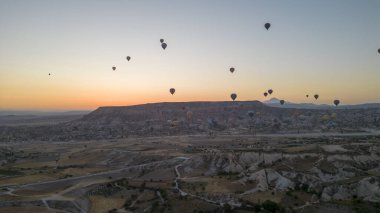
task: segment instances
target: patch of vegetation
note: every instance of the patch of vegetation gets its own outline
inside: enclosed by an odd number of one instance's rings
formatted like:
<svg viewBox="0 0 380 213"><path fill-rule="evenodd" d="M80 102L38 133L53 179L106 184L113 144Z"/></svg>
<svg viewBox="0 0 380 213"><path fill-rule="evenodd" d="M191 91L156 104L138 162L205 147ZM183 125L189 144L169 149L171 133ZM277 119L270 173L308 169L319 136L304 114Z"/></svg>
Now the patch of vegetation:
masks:
<svg viewBox="0 0 380 213"><path fill-rule="evenodd" d="M237 175L240 173L236 172L230 172L220 171L216 174L219 176L224 176Z"/></svg>
<svg viewBox="0 0 380 213"><path fill-rule="evenodd" d="M238 177L239 173L237 172L230 172L220 171L216 174L220 177L218 178L225 177L226 177L231 180L238 179Z"/></svg>
<svg viewBox="0 0 380 213"><path fill-rule="evenodd" d="M279 211L284 208L280 208L282 207L280 206L275 202L268 200L267 200L262 203L262 207L266 210L270 212L273 212L274 213Z"/></svg>
<svg viewBox="0 0 380 213"><path fill-rule="evenodd" d="M85 165L66 165L64 166L58 166L57 169L61 169L76 168L81 168L81 169L85 168Z"/></svg>
<svg viewBox="0 0 380 213"><path fill-rule="evenodd" d="M365 202L359 199L355 196L354 196L351 202L352 203L354 212L359 213L379 213L380 211L380 203L373 203Z"/></svg>
<svg viewBox="0 0 380 213"><path fill-rule="evenodd" d="M4 169L0 169L0 175L9 176L13 176L22 175L25 173L16 170Z"/></svg>

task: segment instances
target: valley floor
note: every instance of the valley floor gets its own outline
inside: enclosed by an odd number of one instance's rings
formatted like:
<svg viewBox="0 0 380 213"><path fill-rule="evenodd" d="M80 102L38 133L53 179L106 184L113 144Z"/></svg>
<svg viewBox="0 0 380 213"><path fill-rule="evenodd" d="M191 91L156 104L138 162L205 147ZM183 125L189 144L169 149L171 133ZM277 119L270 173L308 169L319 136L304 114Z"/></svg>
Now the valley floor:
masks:
<svg viewBox="0 0 380 213"><path fill-rule="evenodd" d="M295 134L237 135L219 135L209 136L199 135L156 137L77 142L43 142L0 144L0 212L201 212L259 212L273 212L277 211L296 212L380 212L380 133L372 131L366 133L332 134Z"/></svg>

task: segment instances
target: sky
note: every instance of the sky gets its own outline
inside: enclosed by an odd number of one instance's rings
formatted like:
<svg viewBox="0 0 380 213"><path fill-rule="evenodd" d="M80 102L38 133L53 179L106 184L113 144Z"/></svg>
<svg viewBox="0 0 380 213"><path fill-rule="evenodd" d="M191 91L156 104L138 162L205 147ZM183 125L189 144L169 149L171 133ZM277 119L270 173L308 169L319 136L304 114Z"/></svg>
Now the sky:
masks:
<svg viewBox="0 0 380 213"><path fill-rule="evenodd" d="M333 99L340 99L342 104L380 102L380 55L377 51L380 47L380 0L260 0L97 0L0 0L0 109L23 110L58 110L95 109L100 106L128 105L158 102L193 101L215 101L230 100L230 93L237 93L237 100L266 100L262 93L270 88L274 90L273 97L292 102L332 103ZM306 94L320 94L318 101L306 98ZM161 48L160 42L162 37L168 45L165 51ZM270 22L273 26L267 31L264 27L265 22ZM173 86L177 92L172 96L169 91ZM236 67L233 75L228 71L231 66ZM116 71L112 71L112 66L117 66ZM125 60L129 54L131 61Z"/></svg>

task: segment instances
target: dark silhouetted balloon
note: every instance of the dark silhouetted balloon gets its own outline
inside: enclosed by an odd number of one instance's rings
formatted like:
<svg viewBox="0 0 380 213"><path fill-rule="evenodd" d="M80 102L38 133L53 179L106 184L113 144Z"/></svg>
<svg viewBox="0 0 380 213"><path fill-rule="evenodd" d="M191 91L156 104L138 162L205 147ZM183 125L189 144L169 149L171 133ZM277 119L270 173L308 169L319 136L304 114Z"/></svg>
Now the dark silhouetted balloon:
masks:
<svg viewBox="0 0 380 213"><path fill-rule="evenodd" d="M307 98L309 98L309 95L306 95Z"/></svg>
<svg viewBox="0 0 380 213"><path fill-rule="evenodd" d="M334 100L334 105L337 106L340 104L340 100Z"/></svg>
<svg viewBox="0 0 380 213"><path fill-rule="evenodd" d="M232 74L235 70L235 68L233 67L232 68L231 66L230 71Z"/></svg>
<svg viewBox="0 0 380 213"><path fill-rule="evenodd" d="M320 97L319 96L318 94L315 94L314 97L316 100Z"/></svg>
<svg viewBox="0 0 380 213"><path fill-rule="evenodd" d="M285 101L284 100L280 100L280 104L283 105L284 105Z"/></svg>
<svg viewBox="0 0 380 213"><path fill-rule="evenodd" d="M269 29L271 26L271 24L269 23L267 23L264 25L267 30L269 30Z"/></svg>
<svg viewBox="0 0 380 213"><path fill-rule="evenodd" d="M266 92L264 92L264 96L267 97L268 95L268 93Z"/></svg>
<svg viewBox="0 0 380 213"><path fill-rule="evenodd" d="M126 58L129 62L131 58L132 57L128 56Z"/></svg>
<svg viewBox="0 0 380 213"><path fill-rule="evenodd" d="M234 93L233 92L230 96L233 101L237 98L237 95Z"/></svg>
<svg viewBox="0 0 380 213"><path fill-rule="evenodd" d="M114 67L113 65L112 70L114 70L115 72L116 68L115 65Z"/></svg>
<svg viewBox="0 0 380 213"><path fill-rule="evenodd" d="M50 76L51 74L52 73L47 74Z"/></svg>
<svg viewBox="0 0 380 213"><path fill-rule="evenodd" d="M173 88L172 88L169 90L172 95L175 93L175 89Z"/></svg>
<svg viewBox="0 0 380 213"><path fill-rule="evenodd" d="M161 45L164 50L166 49L167 45L166 43L162 43Z"/></svg>
<svg viewBox="0 0 380 213"><path fill-rule="evenodd" d="M380 54L380 49L378 49L378 53Z"/></svg>
<svg viewBox="0 0 380 213"><path fill-rule="evenodd" d="M271 95L273 92L273 90L271 89L268 90L269 95Z"/></svg>
<svg viewBox="0 0 380 213"><path fill-rule="evenodd" d="M249 111L248 114L248 116L252 119L254 115L254 112L253 111Z"/></svg>
<svg viewBox="0 0 380 213"><path fill-rule="evenodd" d="M163 43L164 41L164 39L160 39L160 42Z"/></svg>

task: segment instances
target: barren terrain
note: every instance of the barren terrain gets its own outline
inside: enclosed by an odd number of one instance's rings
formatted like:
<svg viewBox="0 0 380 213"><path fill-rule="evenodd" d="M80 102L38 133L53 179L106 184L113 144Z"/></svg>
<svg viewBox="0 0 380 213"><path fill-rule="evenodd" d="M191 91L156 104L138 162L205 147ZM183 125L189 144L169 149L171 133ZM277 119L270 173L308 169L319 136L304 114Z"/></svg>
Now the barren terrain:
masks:
<svg viewBox="0 0 380 213"><path fill-rule="evenodd" d="M340 111L273 109L254 102L243 106L227 104L226 112L231 106L234 113L229 113L223 118L224 111L215 114L213 106L208 113L207 107L192 108L192 116L187 113L191 109L175 105L179 114L167 114L171 119L162 118L160 114L149 116L149 107L140 112L141 107L123 109L102 108L81 118L53 125L1 127L3 141L0 145L0 212L232 212L380 212L380 134L377 123L378 110L350 111L353 118L348 117L350 112ZM308 128L296 122L308 122L316 119L315 124ZM348 124L344 121L367 115L373 115ZM248 110L256 111L254 117L247 116ZM327 122L336 123L328 127Z"/></svg>

